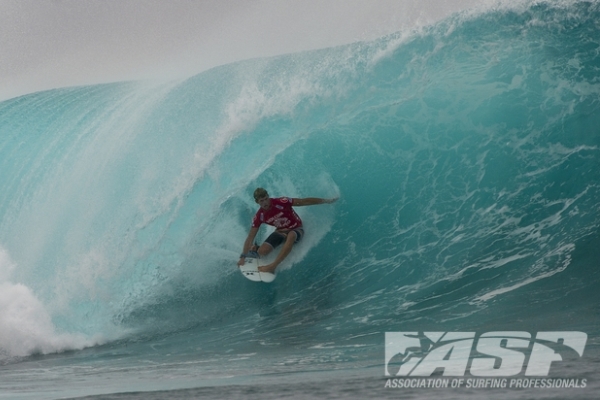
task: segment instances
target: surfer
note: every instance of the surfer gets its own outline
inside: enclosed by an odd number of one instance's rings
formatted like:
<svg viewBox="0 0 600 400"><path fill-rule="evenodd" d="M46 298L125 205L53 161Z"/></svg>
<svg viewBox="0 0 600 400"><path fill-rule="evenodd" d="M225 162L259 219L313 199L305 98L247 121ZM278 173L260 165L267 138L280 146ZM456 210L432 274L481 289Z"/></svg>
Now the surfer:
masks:
<svg viewBox="0 0 600 400"><path fill-rule="evenodd" d="M270 198L268 192L262 188L257 188L254 193L255 202L260 206L252 221L250 230L244 244L243 251L238 262L238 266L244 265L247 252L253 252L262 258L283 243L281 251L272 263L258 268L262 272L268 272L273 273L277 267L289 254L294 244L299 242L304 234L302 221L292 207L334 203L338 198L325 199L321 198L292 198L286 197ZM253 245L255 238L262 223L273 226L277 229L268 237L260 247Z"/></svg>

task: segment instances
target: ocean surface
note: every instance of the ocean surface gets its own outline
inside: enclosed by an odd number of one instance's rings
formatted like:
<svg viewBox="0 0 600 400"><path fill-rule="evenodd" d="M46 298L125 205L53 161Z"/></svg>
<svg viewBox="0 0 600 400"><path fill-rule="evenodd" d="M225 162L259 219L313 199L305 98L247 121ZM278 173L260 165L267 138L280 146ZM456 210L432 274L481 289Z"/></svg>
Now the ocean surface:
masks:
<svg viewBox="0 0 600 400"><path fill-rule="evenodd" d="M104 398L109 399L265 398L383 398L594 399L600 392L600 9L599 1L551 1L462 13L421 29L339 47L240 62L211 69L183 81L165 83L127 82L39 92L0 102L0 399ZM562 332L587 333L584 354L561 352L545 378L576 380L576 388L389 388L385 332L521 332ZM273 196L341 198L336 204L299 208L307 235L280 267L274 284L248 282L237 270L236 263L256 208L251 193L260 185ZM526 379L523 372L509 378Z"/></svg>

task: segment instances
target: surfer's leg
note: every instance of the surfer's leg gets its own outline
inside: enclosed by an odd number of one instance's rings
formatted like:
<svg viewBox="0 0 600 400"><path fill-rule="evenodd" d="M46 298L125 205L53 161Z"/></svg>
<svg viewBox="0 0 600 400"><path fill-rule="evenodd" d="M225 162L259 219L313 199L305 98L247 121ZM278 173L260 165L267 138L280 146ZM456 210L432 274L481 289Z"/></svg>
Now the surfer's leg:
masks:
<svg viewBox="0 0 600 400"><path fill-rule="evenodd" d="M294 231L289 231L286 236L285 242L280 252L272 264L260 267L257 269L262 272L269 272L273 273L277 267L288 255L290 253L293 246L296 241L297 237L297 233Z"/></svg>
<svg viewBox="0 0 600 400"><path fill-rule="evenodd" d="M273 249L273 247L269 244L266 242L264 242L258 249L258 251L257 251L260 257L263 257L269 254Z"/></svg>
<svg viewBox="0 0 600 400"><path fill-rule="evenodd" d="M267 255L276 248L280 245L286 241L286 234L281 232L275 231L269 235L265 241L258 249L258 254L262 257Z"/></svg>

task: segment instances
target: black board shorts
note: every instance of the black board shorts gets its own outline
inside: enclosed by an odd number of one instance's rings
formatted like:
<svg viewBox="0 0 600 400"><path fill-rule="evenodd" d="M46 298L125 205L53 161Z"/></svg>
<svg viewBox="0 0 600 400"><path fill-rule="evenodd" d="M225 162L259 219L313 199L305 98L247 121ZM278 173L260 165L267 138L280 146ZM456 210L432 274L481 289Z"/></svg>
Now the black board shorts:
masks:
<svg viewBox="0 0 600 400"><path fill-rule="evenodd" d="M286 233L275 231L269 235L265 241L267 243L275 249L285 241L287 237L287 231ZM303 228L297 228L291 231L295 231L297 236L295 242L296 244L302 239L304 232Z"/></svg>

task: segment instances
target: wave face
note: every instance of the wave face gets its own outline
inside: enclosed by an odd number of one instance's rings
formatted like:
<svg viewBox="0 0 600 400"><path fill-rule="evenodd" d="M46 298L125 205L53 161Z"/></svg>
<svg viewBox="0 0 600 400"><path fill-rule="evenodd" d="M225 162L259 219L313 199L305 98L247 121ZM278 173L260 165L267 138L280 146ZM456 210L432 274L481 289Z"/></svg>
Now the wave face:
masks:
<svg viewBox="0 0 600 400"><path fill-rule="evenodd" d="M598 329L589 299L597 299L600 179L600 9L596 1L540 4L453 17L417 33L391 35L372 42L226 65L173 84L123 83L56 90L28 95L0 103L0 350L3 359L91 346L118 338L151 339L192 329L199 343L261 343L267 332L306 345L371 336L378 332L423 328L475 330L493 324L513 331L519 322L543 316L550 330ZM306 237L283 265L275 284L259 286L243 279L234 267L255 210L251 192L260 185L274 196L311 197L341 196L339 203L298 209L306 225Z"/></svg>

